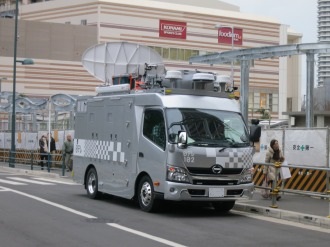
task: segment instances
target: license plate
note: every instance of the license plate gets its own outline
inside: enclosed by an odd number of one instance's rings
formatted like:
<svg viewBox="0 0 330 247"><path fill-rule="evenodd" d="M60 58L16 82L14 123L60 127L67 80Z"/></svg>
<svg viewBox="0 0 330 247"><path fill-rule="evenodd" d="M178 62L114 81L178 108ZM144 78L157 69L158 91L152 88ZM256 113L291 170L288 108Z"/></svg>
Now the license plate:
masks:
<svg viewBox="0 0 330 247"><path fill-rule="evenodd" d="M209 197L224 197L224 188L209 188Z"/></svg>

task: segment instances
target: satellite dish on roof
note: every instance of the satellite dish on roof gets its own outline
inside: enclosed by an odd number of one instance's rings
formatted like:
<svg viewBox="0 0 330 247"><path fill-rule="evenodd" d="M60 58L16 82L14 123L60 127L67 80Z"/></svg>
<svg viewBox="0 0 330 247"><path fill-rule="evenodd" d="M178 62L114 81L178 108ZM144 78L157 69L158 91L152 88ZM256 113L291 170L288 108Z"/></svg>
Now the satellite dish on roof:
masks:
<svg viewBox="0 0 330 247"><path fill-rule="evenodd" d="M136 77L145 75L146 69L150 66L155 66L158 74L164 74L165 69L162 57L155 51L149 47L133 43L123 42L107 42L109 43L99 44L88 48L84 53L82 57L82 64L87 71L95 77L107 84L112 85L112 80L113 76L127 75L131 74L136 76Z"/></svg>

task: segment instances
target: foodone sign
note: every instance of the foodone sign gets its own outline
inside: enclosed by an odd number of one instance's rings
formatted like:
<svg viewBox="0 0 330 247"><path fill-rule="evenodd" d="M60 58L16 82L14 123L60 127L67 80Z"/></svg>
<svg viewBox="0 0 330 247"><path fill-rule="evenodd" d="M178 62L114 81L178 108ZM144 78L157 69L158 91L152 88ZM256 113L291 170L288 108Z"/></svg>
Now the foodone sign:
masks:
<svg viewBox="0 0 330 247"><path fill-rule="evenodd" d="M242 45L243 35L243 30L239 28L234 28L232 31L231 27L222 27L218 29L218 43L228 44L232 44L232 40L234 45Z"/></svg>

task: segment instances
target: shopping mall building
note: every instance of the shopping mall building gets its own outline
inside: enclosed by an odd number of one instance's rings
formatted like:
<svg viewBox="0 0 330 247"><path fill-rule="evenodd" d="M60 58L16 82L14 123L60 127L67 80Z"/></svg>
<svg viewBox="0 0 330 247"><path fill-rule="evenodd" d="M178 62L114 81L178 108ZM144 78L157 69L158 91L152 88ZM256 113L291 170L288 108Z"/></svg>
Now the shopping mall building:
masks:
<svg viewBox="0 0 330 247"><path fill-rule="evenodd" d="M188 60L192 56L237 49L300 43L302 36L277 20L245 13L241 13L238 6L215 0L202 1L197 0L77 0L29 1L23 0L19 8L19 36L17 50L18 59L32 58L36 64L29 66L17 65L17 93L32 97L48 97L57 93L70 94L95 94L95 87L102 83L86 72L81 63L81 56L87 48L97 43L120 41L134 42L151 47L160 53L163 58L167 70L189 69L193 70L210 71L225 75L231 75L231 65L189 64ZM286 57L255 60L250 68L249 89L249 118L259 115L255 111L261 108L270 109L273 118L285 118L281 112L299 111L301 106L301 56ZM0 16L7 18L0 18L0 78L7 77L1 83L1 91L12 91L13 61L14 19L8 18L14 15L15 6L8 3L16 1L0 0ZM235 86L240 86L240 65L235 62L233 71ZM234 37L232 41L232 30Z"/></svg>

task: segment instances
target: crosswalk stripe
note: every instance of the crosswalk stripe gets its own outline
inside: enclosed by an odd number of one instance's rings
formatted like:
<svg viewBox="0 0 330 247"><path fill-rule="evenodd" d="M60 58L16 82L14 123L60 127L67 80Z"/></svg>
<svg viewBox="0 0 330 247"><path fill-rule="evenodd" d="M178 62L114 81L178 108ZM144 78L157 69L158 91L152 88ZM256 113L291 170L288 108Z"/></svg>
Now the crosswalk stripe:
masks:
<svg viewBox="0 0 330 247"><path fill-rule="evenodd" d="M32 180L30 179L26 179L18 177L5 177L12 180L13 180L25 182L30 183L44 185L55 185L52 183L44 182Z"/></svg>
<svg viewBox="0 0 330 247"><path fill-rule="evenodd" d="M41 178L33 177L33 179L38 180L49 182L62 184L73 185L79 185L79 184L71 182L67 182L63 181L55 180L45 178Z"/></svg>
<svg viewBox="0 0 330 247"><path fill-rule="evenodd" d="M0 183L4 183L14 185L26 185L28 184L17 182L6 180L0 179Z"/></svg>

